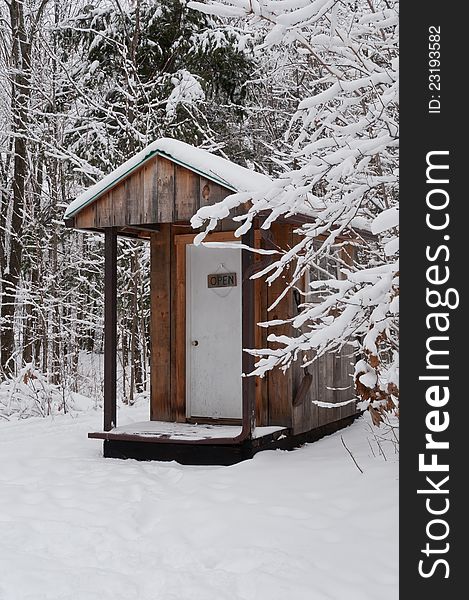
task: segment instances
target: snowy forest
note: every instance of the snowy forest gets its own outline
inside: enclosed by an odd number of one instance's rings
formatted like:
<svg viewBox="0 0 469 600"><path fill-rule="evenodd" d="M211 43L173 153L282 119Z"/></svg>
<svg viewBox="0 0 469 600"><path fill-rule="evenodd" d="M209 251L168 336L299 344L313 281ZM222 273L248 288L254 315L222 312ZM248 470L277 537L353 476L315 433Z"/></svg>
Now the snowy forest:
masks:
<svg viewBox="0 0 469 600"><path fill-rule="evenodd" d="M211 231L228 211L249 201L251 206L239 219L238 236L246 232L259 214L267 215L262 225L266 230L277 219L300 212L311 216L310 222L298 227L299 242L255 275L269 282L285 277L285 294L293 288L300 299L298 314L291 317L297 336L276 335L276 323L268 323L270 347L251 349L256 358L255 376L273 369L286 369L302 355L304 368L318 356L352 346L355 358L354 386L361 408L368 408L375 424L398 411L398 88L398 6L395 0L236 0L196 2L181 0L102 0L91 4L81 0L5 0L1 1L0 90L0 418L42 416L76 408L87 398L100 405L103 385L103 237L83 234L64 227L64 210L77 195L160 136L177 138L270 176L274 182L268 193L252 197L231 194L220 204L202 208L191 223L200 233ZM121 402L131 404L149 393L149 249L143 241L119 240L118 348L119 390ZM303 288L304 274L313 269L322 275ZM343 236L349 236L350 261L341 252Z"/></svg>
<svg viewBox="0 0 469 600"><path fill-rule="evenodd" d="M399 417L398 0L19 0L0 1L0 600L396 600L398 596L398 497ZM160 186L163 170L171 168L172 186ZM158 211L166 199L170 218Z"/></svg>

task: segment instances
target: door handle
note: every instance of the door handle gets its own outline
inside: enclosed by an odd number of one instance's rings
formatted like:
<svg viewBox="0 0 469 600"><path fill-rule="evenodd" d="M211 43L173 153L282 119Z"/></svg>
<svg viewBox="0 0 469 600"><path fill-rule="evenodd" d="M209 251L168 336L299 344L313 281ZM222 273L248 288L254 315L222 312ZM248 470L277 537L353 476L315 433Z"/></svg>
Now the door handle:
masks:
<svg viewBox="0 0 469 600"><path fill-rule="evenodd" d="M198 340L194 340L190 343L193 344L191 345L195 347L199 345L199 344Z"/></svg>

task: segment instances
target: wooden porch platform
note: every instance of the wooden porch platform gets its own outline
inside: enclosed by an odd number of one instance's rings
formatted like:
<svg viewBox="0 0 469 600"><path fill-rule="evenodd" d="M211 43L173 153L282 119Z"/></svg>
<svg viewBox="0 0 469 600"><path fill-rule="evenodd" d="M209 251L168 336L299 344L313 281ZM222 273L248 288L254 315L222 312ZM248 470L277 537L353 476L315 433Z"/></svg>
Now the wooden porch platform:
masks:
<svg viewBox="0 0 469 600"><path fill-rule="evenodd" d="M228 443L241 435L242 427L237 425L199 424L153 421L144 421L117 427L109 431L91 432L87 435L90 438L108 440L137 441L155 443L167 442L190 443L204 442L215 443ZM276 439L286 432L287 428L279 426L270 426L268 427L256 427L252 435L252 439L267 437Z"/></svg>
<svg viewBox="0 0 469 600"><path fill-rule="evenodd" d="M92 432L87 435L91 438L103 439L103 452L105 457L125 459L169 461L175 461L181 464L196 465L231 465L253 457L260 450L290 450L306 443L311 442L351 424L362 413L357 413L350 416L303 433L294 435L288 428L276 426L255 428L253 436L242 440L237 438L242 428L238 426L179 423L172 423L157 421L149 421L122 426L107 432Z"/></svg>

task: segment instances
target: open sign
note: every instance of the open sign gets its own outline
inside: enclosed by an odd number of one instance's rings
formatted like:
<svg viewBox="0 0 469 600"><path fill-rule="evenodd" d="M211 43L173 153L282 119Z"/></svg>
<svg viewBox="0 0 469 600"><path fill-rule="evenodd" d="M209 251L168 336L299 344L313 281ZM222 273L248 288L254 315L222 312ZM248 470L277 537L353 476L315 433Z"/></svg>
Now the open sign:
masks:
<svg viewBox="0 0 469 600"><path fill-rule="evenodd" d="M207 276L208 288L214 288L233 287L237 286L237 273L217 273L215 274L210 274Z"/></svg>

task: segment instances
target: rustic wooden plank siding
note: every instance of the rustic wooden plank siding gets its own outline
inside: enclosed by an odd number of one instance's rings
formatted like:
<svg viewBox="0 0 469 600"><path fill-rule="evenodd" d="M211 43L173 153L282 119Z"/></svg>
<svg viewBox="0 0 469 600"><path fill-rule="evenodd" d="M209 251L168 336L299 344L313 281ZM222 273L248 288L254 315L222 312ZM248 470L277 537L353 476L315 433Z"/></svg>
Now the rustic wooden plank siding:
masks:
<svg viewBox="0 0 469 600"><path fill-rule="evenodd" d="M232 192L216 183L200 175L199 182L199 195L198 208L205 206L212 205L221 201ZM232 231L235 227L224 227L223 222L219 222L213 231L217 232L224 231Z"/></svg>
<svg viewBox="0 0 469 600"><path fill-rule="evenodd" d="M159 156L157 160L157 222L162 223L169 223L174 221L175 186L175 164L172 162L164 158Z"/></svg>
<svg viewBox="0 0 469 600"><path fill-rule="evenodd" d="M112 226L113 204L112 191L106 194L96 202L95 213L95 217L96 227L101 228Z"/></svg>
<svg viewBox="0 0 469 600"><path fill-rule="evenodd" d="M96 204L92 204L82 209L83 210L75 216L75 227L84 229L96 227L96 214L95 216Z"/></svg>
<svg viewBox="0 0 469 600"><path fill-rule="evenodd" d="M292 426L292 369L287 370L285 374L278 368L268 373L269 417L269 425ZM274 243L285 249L291 247L292 235L291 226L274 223L271 228ZM293 308L293 297L290 292L283 299L268 315L268 320L279 319L285 319L291 317ZM284 289L286 280L279 276L268 289L268 301L269 307ZM291 335L291 325L282 325L271 329L278 335Z"/></svg>
<svg viewBox="0 0 469 600"><path fill-rule="evenodd" d="M315 361L315 365L316 369L314 374L316 378L317 384L315 391L317 395L312 399L315 401L326 401L325 394L324 395L325 387L325 367L324 358L322 357ZM318 406L318 427L328 422L328 416L327 409Z"/></svg>
<svg viewBox="0 0 469 600"><path fill-rule="evenodd" d="M198 207L212 205L223 200L225 197L231 193L230 191L216 183L200 175L199 182L199 202Z"/></svg>
<svg viewBox="0 0 469 600"><path fill-rule="evenodd" d="M126 204L127 224L131 225L134 224L140 224L145 223L143 216L143 169L140 169L131 174L125 181L126 199Z"/></svg>
<svg viewBox="0 0 469 600"><path fill-rule="evenodd" d="M336 363L336 370L335 374L337 387L346 388L342 391L338 392L337 397L339 402L347 401L355 396L355 392L353 378L353 365L355 361L353 346L347 345L340 351L339 357ZM348 244L343 247L341 253L342 259L349 265L353 265L356 255L356 249L352 244ZM351 403L340 408L340 417L343 418L357 413L356 403ZM344 274L339 274L340 279L346 278Z"/></svg>
<svg viewBox="0 0 469 600"><path fill-rule="evenodd" d="M171 322L172 382L172 411L174 420L185 423L186 417L186 244L176 244L177 239L173 232L176 228L172 227L171 290L171 297L172 317Z"/></svg>
<svg viewBox="0 0 469 600"><path fill-rule="evenodd" d="M266 321L268 317L267 314L267 289L265 282L262 278L255 279L255 321L256 325L255 332L255 345L256 349L267 348L267 328L257 327L257 323ZM269 422L268 403L268 381L267 377L261 378L256 376L256 422L257 426L267 426ZM266 247L262 239L259 231L255 231L255 247ZM257 267L264 256L256 254L254 259Z"/></svg>
<svg viewBox="0 0 469 600"><path fill-rule="evenodd" d="M337 399L338 393L335 387L337 387L337 383L335 379L336 365L336 357L334 353L327 353L324 358L325 365L324 380L325 391L324 389L325 401L334 404L338 401ZM333 422L340 419L340 408L327 409L327 422Z"/></svg>
<svg viewBox="0 0 469 600"><path fill-rule="evenodd" d="M163 157L159 156L151 159L120 182L116 184L90 205L78 213L75 218L76 228L101 228L109 226L122 227L126 226L176 222L188 223L200 206L211 205L224 199L231 191ZM226 219L216 227L216 231L232 231L240 225L230 219Z"/></svg>
<svg viewBox="0 0 469 600"><path fill-rule="evenodd" d="M151 235L151 338L152 342L151 353L151 405L150 416L151 420L171 420L171 300L170 294L171 278L171 225L162 225L160 232Z"/></svg>
<svg viewBox="0 0 469 600"><path fill-rule="evenodd" d="M156 223L158 220L158 160L156 156L143 165L143 213L144 223Z"/></svg>
<svg viewBox="0 0 469 600"><path fill-rule="evenodd" d="M351 362L352 349L346 346L340 353L329 354L320 358L307 368L313 377L308 399L301 406L293 407L293 433L301 433L341 419L356 413L356 408L354 402L344 407L330 408L321 408L311 402L329 402L334 404L347 401L354 396L353 383L350 374L353 369ZM295 396L297 387L301 382L298 366L293 366L293 399ZM347 246L347 256L342 257L350 263L352 248Z"/></svg>
<svg viewBox="0 0 469 600"><path fill-rule="evenodd" d="M200 177L200 185L199 204L198 209L202 206L209 206L223 200L233 192L204 177ZM220 222L219 222L214 231L233 231L239 227L239 223L235 223L232 218L229 217Z"/></svg>
<svg viewBox="0 0 469 600"><path fill-rule="evenodd" d="M112 222L114 226L122 226L126 224L126 209L125 186L123 182L115 186L108 194L112 195L113 212L112 213Z"/></svg>
<svg viewBox="0 0 469 600"><path fill-rule="evenodd" d="M303 385L309 382L309 388L302 398L300 403L292 406L292 426L295 434L311 430L317 426L318 420L318 407L312 403L312 399L317 395L318 378L316 372L316 365L309 366L307 371L301 368L301 357L299 361L292 366L292 375L293 379L292 386L292 404L297 399L297 395Z"/></svg>
<svg viewBox="0 0 469 600"><path fill-rule="evenodd" d="M317 379L314 375L314 370L310 366L306 372L302 367L304 354L302 352L298 359L292 366L292 427L294 434L302 433L311 430L316 424L312 421L317 421L317 410L314 410L311 400L313 389L317 384ZM300 304L304 301L304 297L301 297L296 300L293 294L293 315L299 314L299 309L297 303ZM296 398L298 394L307 381L310 381L310 386L300 399ZM292 231L292 245L297 244L300 240L300 236ZM304 289L306 285L306 279L305 275L299 283L300 289ZM291 327L291 334L295 335L299 334ZM306 330L306 326L302 329Z"/></svg>
<svg viewBox="0 0 469 600"><path fill-rule="evenodd" d="M335 384L345 389L338 394L338 401L343 402L349 400L355 396L353 377L354 363L355 359L353 355L353 348L350 346L345 346L340 353L340 359L338 362L336 376L338 383ZM341 418L344 418L357 412L356 403L351 403L341 408Z"/></svg>
<svg viewBox="0 0 469 600"><path fill-rule="evenodd" d="M200 181L200 176L179 165L176 165L175 170L175 222L188 222L198 209L199 207Z"/></svg>

